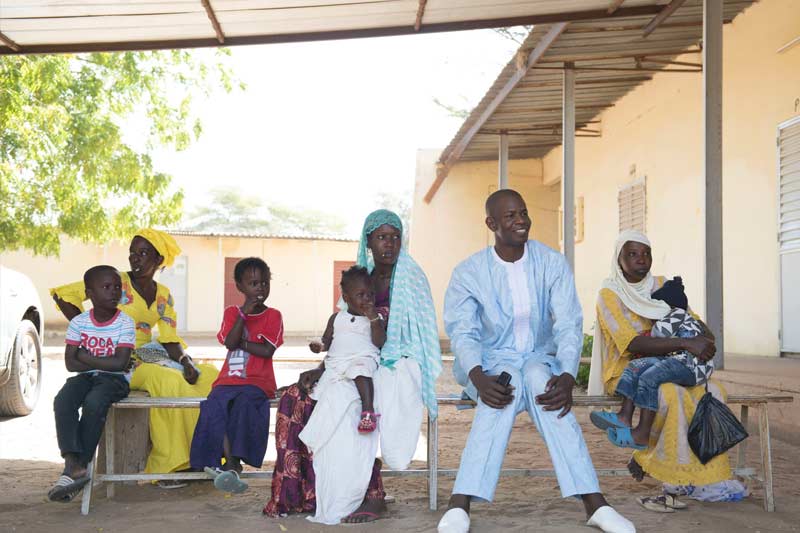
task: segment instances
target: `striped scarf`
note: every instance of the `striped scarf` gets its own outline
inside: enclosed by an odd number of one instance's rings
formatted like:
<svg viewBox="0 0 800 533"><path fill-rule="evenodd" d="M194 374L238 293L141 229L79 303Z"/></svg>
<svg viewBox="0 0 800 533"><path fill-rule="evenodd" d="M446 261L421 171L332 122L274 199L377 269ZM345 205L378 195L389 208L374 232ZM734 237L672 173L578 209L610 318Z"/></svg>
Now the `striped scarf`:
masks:
<svg viewBox="0 0 800 533"><path fill-rule="evenodd" d="M381 351L381 365L392 370L397 361L403 357L408 357L416 360L420 367L422 379L422 399L432 419L438 416L435 383L442 369L441 351L435 313L431 291L427 278L421 268L405 251L401 249L390 283L390 310L386 341ZM388 224L402 232L402 222L396 214L387 210L379 210L370 214L365 221L358 252L358 265L366 267L370 272L374 269L374 261L368 251L367 244L368 236L381 225Z"/></svg>

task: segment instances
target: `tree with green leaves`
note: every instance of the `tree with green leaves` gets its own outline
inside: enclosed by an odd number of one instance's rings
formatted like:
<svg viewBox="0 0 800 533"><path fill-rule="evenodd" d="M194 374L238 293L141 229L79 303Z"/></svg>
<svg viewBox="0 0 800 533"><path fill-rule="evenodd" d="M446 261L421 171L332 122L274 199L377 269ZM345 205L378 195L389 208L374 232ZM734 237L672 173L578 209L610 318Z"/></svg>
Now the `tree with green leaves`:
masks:
<svg viewBox="0 0 800 533"><path fill-rule="evenodd" d="M181 219L182 193L170 189L171 177L154 169L151 153L157 145L182 150L201 134L201 124L193 118L193 101L219 87L230 92L235 83L225 62L226 49L212 51L171 51L20 56L0 56L0 251L25 248L37 254L58 255L60 234L88 242L104 242L114 238L127 239L138 227L171 224ZM131 141L126 126L137 119L147 125L140 137Z"/></svg>
<svg viewBox="0 0 800 533"><path fill-rule="evenodd" d="M242 232L272 234L307 234L340 235L345 231L346 223L340 216L313 209L299 209L279 204L264 204L259 198L245 195L239 188L213 188L209 193L209 201L198 206L189 212L181 224L181 229L199 232L223 232L238 233Z"/></svg>

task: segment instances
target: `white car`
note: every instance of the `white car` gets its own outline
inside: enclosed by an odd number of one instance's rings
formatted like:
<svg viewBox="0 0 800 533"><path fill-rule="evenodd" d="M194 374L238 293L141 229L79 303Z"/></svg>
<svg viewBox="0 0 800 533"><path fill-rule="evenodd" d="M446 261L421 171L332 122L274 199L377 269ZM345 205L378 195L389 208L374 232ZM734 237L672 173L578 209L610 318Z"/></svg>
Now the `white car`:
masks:
<svg viewBox="0 0 800 533"><path fill-rule="evenodd" d="M38 400L41 386L41 339L43 335L44 316L40 299L34 285L26 275L0 265L0 416L22 416L32 412Z"/></svg>

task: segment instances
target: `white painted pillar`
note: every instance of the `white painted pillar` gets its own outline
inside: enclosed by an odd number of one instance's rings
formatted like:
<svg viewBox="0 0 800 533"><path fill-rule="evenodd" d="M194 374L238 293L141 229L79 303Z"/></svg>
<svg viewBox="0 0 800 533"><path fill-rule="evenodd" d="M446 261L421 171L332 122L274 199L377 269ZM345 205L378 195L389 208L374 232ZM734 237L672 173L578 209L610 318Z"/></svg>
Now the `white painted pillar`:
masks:
<svg viewBox="0 0 800 533"><path fill-rule="evenodd" d="M717 355L715 359L716 367L721 370L724 365L723 263L722 148L722 106L723 0L703 0L703 76L704 110L705 244L705 267L704 272L705 284L706 322L716 338Z"/></svg>
<svg viewBox="0 0 800 533"><path fill-rule="evenodd" d="M509 146L508 133L502 132L499 136L499 154L498 158L499 162L498 169L499 174L498 177L498 189L508 189L508 166Z"/></svg>
<svg viewBox="0 0 800 533"><path fill-rule="evenodd" d="M561 190L561 202L563 214L562 224L563 230L563 252L574 273L574 252L575 186L575 73L573 63L565 63L565 68L563 72L563 107L562 144L563 152Z"/></svg>

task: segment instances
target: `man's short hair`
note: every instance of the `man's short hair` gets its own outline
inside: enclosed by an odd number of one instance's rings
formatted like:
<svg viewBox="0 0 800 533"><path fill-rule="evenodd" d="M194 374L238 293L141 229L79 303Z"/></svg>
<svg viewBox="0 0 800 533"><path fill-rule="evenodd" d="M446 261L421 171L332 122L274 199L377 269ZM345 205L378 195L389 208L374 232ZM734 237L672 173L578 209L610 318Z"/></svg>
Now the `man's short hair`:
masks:
<svg viewBox="0 0 800 533"><path fill-rule="evenodd" d="M119 273L115 267L108 265L99 265L90 268L85 272L83 277L84 285L88 287L88 286L92 285L102 274L110 273L108 272Z"/></svg>
<svg viewBox="0 0 800 533"><path fill-rule="evenodd" d="M512 189L500 189L490 194L485 203L485 208L486 216L493 216L493 211L497 203L500 199L505 197L512 196L516 197L524 201L520 193Z"/></svg>

